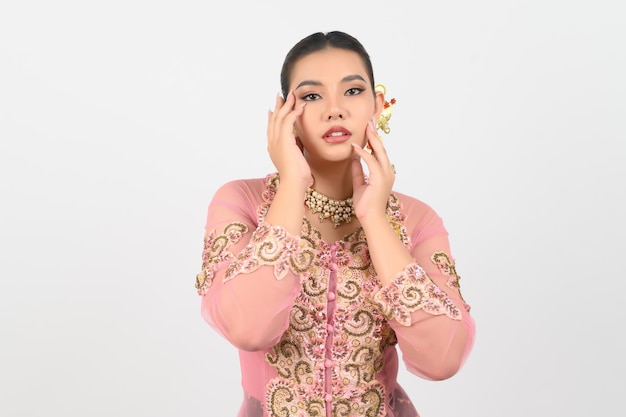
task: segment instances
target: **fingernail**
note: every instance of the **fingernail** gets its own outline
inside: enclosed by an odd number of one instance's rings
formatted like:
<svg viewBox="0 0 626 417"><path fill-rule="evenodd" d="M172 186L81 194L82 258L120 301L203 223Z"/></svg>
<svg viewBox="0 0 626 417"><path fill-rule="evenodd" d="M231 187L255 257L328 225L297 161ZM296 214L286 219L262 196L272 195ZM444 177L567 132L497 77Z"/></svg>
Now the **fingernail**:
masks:
<svg viewBox="0 0 626 417"><path fill-rule="evenodd" d="M373 120L369 120L371 121L368 121L368 125L371 131L372 131L376 130L374 128Z"/></svg>

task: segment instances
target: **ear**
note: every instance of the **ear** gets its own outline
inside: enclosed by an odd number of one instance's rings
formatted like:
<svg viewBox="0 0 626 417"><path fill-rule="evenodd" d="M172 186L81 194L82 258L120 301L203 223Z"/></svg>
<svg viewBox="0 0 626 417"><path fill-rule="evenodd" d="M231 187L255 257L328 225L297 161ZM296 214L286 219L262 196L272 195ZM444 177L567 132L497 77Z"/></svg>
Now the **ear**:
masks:
<svg viewBox="0 0 626 417"><path fill-rule="evenodd" d="M377 85L375 91L375 120L378 120L381 114L384 109L385 97L385 90L383 86Z"/></svg>

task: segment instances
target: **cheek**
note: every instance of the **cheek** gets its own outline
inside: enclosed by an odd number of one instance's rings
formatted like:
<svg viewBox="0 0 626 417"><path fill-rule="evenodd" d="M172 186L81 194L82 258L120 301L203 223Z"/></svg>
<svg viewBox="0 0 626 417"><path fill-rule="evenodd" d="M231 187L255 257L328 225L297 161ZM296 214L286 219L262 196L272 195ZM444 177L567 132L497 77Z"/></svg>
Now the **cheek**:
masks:
<svg viewBox="0 0 626 417"><path fill-rule="evenodd" d="M303 113L296 121L296 125L303 131L309 131L316 126L315 119L314 109L307 109L306 107ZM305 106L308 107L309 105Z"/></svg>
<svg viewBox="0 0 626 417"><path fill-rule="evenodd" d="M359 108L358 112L359 118L360 118L367 121L368 120L375 114L375 107L376 106L367 104L369 105L365 105Z"/></svg>

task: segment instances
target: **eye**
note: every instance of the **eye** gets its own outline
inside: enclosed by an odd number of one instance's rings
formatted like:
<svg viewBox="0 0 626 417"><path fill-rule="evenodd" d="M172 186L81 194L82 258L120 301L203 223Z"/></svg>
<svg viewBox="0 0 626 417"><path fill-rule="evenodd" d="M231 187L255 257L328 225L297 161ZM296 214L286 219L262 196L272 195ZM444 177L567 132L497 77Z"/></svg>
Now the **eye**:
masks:
<svg viewBox="0 0 626 417"><path fill-rule="evenodd" d="M320 96L316 93L309 93L302 96L301 97L302 100L307 101L312 101L320 99Z"/></svg>
<svg viewBox="0 0 626 417"><path fill-rule="evenodd" d="M355 87L353 88L351 88L346 91L346 95L357 95L361 94L364 90L363 88Z"/></svg>

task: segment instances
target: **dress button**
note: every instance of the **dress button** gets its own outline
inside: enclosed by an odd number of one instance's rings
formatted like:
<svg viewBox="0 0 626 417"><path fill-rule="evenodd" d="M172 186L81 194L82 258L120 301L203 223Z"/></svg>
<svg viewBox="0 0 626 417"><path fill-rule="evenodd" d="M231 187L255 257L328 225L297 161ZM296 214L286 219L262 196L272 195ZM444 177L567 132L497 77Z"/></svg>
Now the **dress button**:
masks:
<svg viewBox="0 0 626 417"><path fill-rule="evenodd" d="M334 328L331 324L327 324L327 330L329 334L333 333Z"/></svg>
<svg viewBox="0 0 626 417"><path fill-rule="evenodd" d="M327 394L325 398L326 400L326 402L331 402L332 400L332 396L331 394Z"/></svg>
<svg viewBox="0 0 626 417"><path fill-rule="evenodd" d="M328 300L331 301L335 300L336 296L334 292L329 292L328 295Z"/></svg>
<svg viewBox="0 0 626 417"><path fill-rule="evenodd" d="M334 262L330 264L330 268L332 271L336 271L338 268L337 264Z"/></svg>
<svg viewBox="0 0 626 417"><path fill-rule="evenodd" d="M325 367L327 368L331 368L333 365L333 363L331 359L326 359L325 362Z"/></svg>

